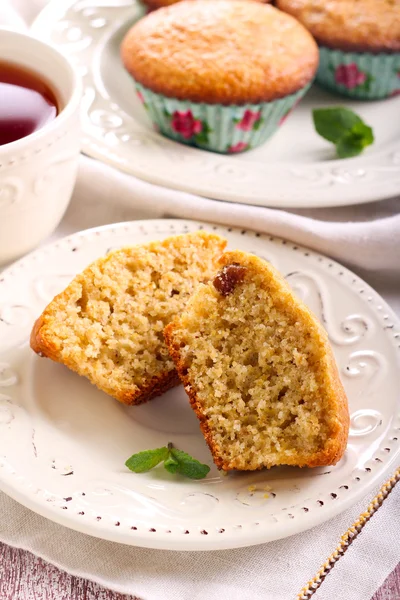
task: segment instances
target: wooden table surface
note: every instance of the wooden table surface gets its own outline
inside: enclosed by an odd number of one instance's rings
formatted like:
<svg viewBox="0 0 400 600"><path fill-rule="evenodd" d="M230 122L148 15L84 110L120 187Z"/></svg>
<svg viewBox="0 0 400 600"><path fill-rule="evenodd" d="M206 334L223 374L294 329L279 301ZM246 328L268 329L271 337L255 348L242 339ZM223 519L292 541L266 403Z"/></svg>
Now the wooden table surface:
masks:
<svg viewBox="0 0 400 600"><path fill-rule="evenodd" d="M94 583L70 575L45 562L25 551L11 548L0 543L0 600L141 600L135 597L123 595L107 590ZM375 595L372 600L400 600L400 563Z"/></svg>

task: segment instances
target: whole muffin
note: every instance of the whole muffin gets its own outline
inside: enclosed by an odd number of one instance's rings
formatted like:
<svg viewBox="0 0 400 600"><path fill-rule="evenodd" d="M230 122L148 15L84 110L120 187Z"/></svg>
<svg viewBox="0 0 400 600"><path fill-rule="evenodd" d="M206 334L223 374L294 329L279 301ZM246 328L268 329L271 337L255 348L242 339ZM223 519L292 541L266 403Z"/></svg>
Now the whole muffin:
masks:
<svg viewBox="0 0 400 600"><path fill-rule="evenodd" d="M164 7L169 6L178 2L183 1L181 0L142 0L143 3L151 10L155 10ZM252 0L255 1L266 3L270 2L272 0Z"/></svg>
<svg viewBox="0 0 400 600"><path fill-rule="evenodd" d="M304 95L315 75L318 64L318 48L311 35L293 18L268 5L246 0L187 0L151 13L139 21L130 29L122 43L121 54L124 65L135 81L138 93L150 116L162 133L179 141L219 152L239 152L261 144L273 133L296 102Z"/></svg>
<svg viewBox="0 0 400 600"><path fill-rule="evenodd" d="M400 0L323 0L276 0L277 7L295 17L312 33L320 46L320 64L316 81L329 88L348 96L363 99L377 99L400 94Z"/></svg>

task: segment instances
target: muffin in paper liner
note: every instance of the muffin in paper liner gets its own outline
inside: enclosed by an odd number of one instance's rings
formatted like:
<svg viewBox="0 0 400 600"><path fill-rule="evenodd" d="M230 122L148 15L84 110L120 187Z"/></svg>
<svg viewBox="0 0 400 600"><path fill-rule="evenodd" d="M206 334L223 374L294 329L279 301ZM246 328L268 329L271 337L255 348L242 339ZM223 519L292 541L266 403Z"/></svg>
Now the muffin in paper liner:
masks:
<svg viewBox="0 0 400 600"><path fill-rule="evenodd" d="M275 133L308 90L311 83L292 94L273 101L256 104L230 105L199 103L171 98L154 92L135 81L136 90L139 98L156 128L164 135L179 142L207 150L225 154L243 152L259 146Z"/></svg>
<svg viewBox="0 0 400 600"><path fill-rule="evenodd" d="M351 52L336 50L320 46L320 62L316 80L320 85L343 95L353 98L367 100L381 99L393 96L400 95L400 53L380 53L376 54L365 52Z"/></svg>

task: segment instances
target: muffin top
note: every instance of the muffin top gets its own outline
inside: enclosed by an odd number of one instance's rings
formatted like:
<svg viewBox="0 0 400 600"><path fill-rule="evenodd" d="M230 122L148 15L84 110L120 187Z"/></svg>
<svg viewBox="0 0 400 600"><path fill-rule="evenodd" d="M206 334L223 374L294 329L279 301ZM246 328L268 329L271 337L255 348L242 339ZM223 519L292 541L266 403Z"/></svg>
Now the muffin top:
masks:
<svg viewBox="0 0 400 600"><path fill-rule="evenodd" d="M277 0L276 5L282 10L296 17L313 35L321 45L346 51L354 51L358 52L367 51L374 53L400 51L400 0Z"/></svg>
<svg viewBox="0 0 400 600"><path fill-rule="evenodd" d="M122 43L121 56L126 68L137 81L154 92L178 99L215 104L232 104L255 103L273 100L296 92L312 79L318 66L318 48L310 33L294 18L270 6L246 0L186 0L154 12L140 20L130 29Z"/></svg>
<svg viewBox="0 0 400 600"><path fill-rule="evenodd" d="M157 9L163 7L169 6L178 2L183 1L181 0L142 0L144 4L148 6L151 10ZM271 1L272 0L255 0L255 1L267 3Z"/></svg>

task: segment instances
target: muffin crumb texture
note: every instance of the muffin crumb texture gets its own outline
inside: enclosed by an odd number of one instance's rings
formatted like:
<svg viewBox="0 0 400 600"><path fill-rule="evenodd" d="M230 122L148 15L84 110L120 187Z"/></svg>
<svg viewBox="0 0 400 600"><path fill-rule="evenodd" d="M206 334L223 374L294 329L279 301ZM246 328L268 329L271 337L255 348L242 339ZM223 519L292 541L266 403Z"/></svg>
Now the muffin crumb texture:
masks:
<svg viewBox="0 0 400 600"><path fill-rule="evenodd" d="M224 470L251 470L279 465L318 466L337 463L345 450L348 432L348 413L347 402L325 331L305 306L297 300L284 280L272 267L257 257L240 252L232 252L224 254L220 274L209 284L200 286L181 315L165 329L166 340L194 409L199 417L203 433L210 447L216 464ZM234 285L225 286L229 273L234 273Z"/></svg>
<svg viewBox="0 0 400 600"><path fill-rule="evenodd" d="M199 282L210 279L215 273L217 261L227 242L215 234L196 232L115 251L93 263L72 281L66 289L50 303L36 323L31 336L31 346L36 352L62 363L87 378L102 390L126 404L138 404L169 389L179 381L163 338L163 329L183 307Z"/></svg>

